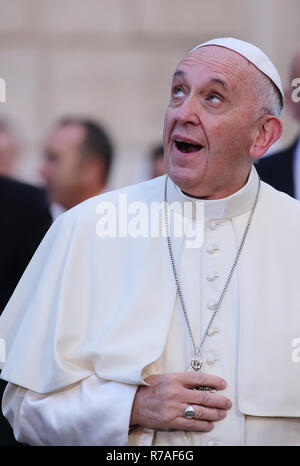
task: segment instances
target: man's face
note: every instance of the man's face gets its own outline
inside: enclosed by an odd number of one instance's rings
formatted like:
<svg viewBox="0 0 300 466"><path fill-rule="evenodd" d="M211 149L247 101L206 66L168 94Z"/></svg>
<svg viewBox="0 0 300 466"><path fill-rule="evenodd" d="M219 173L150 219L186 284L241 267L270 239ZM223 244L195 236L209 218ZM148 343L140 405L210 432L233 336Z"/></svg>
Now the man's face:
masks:
<svg viewBox="0 0 300 466"><path fill-rule="evenodd" d="M251 162L249 151L257 125L252 117L258 105L253 88L256 68L243 57L236 53L222 47L207 46L188 53L178 65L173 77L170 103L166 112L164 128L164 147L167 172L173 181L183 190L193 195L211 199L229 195L245 183L250 170Z"/></svg>
<svg viewBox="0 0 300 466"><path fill-rule="evenodd" d="M44 152L44 160L41 169L41 174L46 183L46 187L51 201L58 203L66 208L70 208L74 203L74 199L77 199L78 194L77 192L80 187L81 175L81 162L80 145L84 139L85 133L84 128L78 124L71 124L65 126L59 127L53 130L47 139Z"/></svg>

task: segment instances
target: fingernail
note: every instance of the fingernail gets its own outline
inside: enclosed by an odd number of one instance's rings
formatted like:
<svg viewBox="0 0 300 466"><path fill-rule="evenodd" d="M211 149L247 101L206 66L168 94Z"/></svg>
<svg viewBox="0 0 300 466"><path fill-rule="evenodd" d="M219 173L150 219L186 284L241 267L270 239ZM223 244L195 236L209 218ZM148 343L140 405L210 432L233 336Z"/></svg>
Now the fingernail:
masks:
<svg viewBox="0 0 300 466"><path fill-rule="evenodd" d="M219 414L220 416L220 418L224 418L226 415L226 411L224 410L220 410Z"/></svg>
<svg viewBox="0 0 300 466"><path fill-rule="evenodd" d="M225 389L227 385L226 381L224 379L221 384L222 389Z"/></svg>
<svg viewBox="0 0 300 466"><path fill-rule="evenodd" d="M213 430L214 427L212 423L208 423L210 424L208 425L209 431Z"/></svg>
<svg viewBox="0 0 300 466"><path fill-rule="evenodd" d="M226 406L228 409L232 407L232 403L229 399L226 404Z"/></svg>

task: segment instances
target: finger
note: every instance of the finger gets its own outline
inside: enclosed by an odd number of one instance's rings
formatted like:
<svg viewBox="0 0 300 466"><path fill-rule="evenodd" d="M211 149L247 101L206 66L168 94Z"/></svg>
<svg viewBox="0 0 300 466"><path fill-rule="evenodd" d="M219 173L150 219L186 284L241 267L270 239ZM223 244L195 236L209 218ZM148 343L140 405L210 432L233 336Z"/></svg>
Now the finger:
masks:
<svg viewBox="0 0 300 466"><path fill-rule="evenodd" d="M225 418L227 413L226 410L213 408L208 408L203 406L193 405L195 410L195 415L193 419L199 420L212 421L219 421Z"/></svg>
<svg viewBox="0 0 300 466"><path fill-rule="evenodd" d="M204 421L195 419L187 419L183 417L178 417L176 420L175 425L175 429L178 430L189 431L210 432L213 428L214 427L212 423L208 421Z"/></svg>
<svg viewBox="0 0 300 466"><path fill-rule="evenodd" d="M211 393L207 391L190 390L186 390L185 393L186 398L185 400L187 404L207 406L213 408L225 409L227 410L231 408L232 402L227 398L221 395Z"/></svg>
<svg viewBox="0 0 300 466"><path fill-rule="evenodd" d="M198 386L212 387L218 390L222 390L226 388L227 384L225 380L220 377L204 373L194 373L182 374L182 381L183 385L187 388L194 388Z"/></svg>
<svg viewBox="0 0 300 466"><path fill-rule="evenodd" d="M192 405L195 411L195 416L191 419L195 420L216 421L222 420L226 417L227 411L223 409L209 408L208 408L204 406L195 405L196 404ZM183 412L183 417L185 417L184 413L186 406L182 404L181 403L182 414Z"/></svg>

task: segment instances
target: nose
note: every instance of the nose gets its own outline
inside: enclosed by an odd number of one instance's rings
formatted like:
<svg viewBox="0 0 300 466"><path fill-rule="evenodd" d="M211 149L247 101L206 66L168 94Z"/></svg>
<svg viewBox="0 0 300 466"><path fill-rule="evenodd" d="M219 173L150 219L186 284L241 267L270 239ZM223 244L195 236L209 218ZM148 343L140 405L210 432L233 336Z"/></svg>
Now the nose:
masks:
<svg viewBox="0 0 300 466"><path fill-rule="evenodd" d="M189 95L182 103L179 107L178 107L176 116L178 121L179 122L184 125L190 124L194 125L198 125L200 123L199 108L199 103L197 103L195 98L191 95Z"/></svg>

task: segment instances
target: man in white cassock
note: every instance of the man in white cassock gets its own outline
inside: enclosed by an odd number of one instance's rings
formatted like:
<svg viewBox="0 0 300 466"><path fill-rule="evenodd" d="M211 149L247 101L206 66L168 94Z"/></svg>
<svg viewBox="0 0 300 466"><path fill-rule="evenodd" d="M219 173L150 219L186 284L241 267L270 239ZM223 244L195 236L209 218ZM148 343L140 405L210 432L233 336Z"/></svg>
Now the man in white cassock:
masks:
<svg viewBox="0 0 300 466"><path fill-rule="evenodd" d="M283 96L279 74L267 56L253 45L233 38L221 38L202 44L186 54L175 70L164 126L164 146L167 175L92 198L64 214L54 223L33 258L0 320L0 335L6 346L6 361L3 365L2 377L9 382L4 395L2 408L19 441L33 445L300 445L300 291L298 271L300 260L300 207L297 201L260 181L252 162L261 156L280 136L282 128L280 118ZM122 194L133 210L136 200L149 207L151 203L193 204L183 235L176 235L171 228L175 221L166 207L162 212L166 235L131 235L121 232L101 237L99 219L104 206L112 205L124 217L119 201ZM200 221L201 204L204 208L204 239L201 247L189 247L190 233Z"/></svg>

